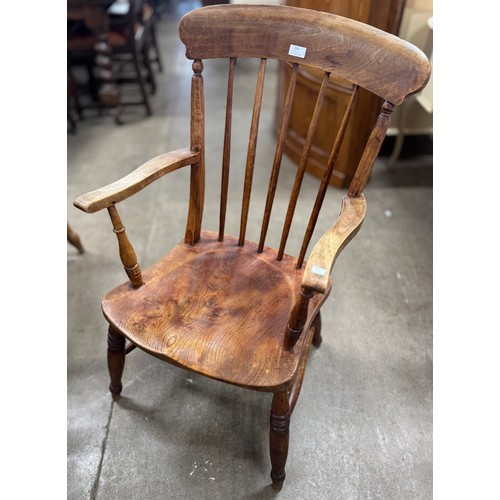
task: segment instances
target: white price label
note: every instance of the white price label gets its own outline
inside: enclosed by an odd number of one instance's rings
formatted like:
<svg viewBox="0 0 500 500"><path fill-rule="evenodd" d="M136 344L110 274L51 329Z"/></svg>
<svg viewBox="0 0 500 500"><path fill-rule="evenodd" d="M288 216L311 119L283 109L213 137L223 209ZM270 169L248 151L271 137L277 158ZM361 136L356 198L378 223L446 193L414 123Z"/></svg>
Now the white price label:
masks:
<svg viewBox="0 0 500 500"><path fill-rule="evenodd" d="M321 276L324 276L326 272L326 269L322 268L318 266L313 265L311 269L311 272Z"/></svg>
<svg viewBox="0 0 500 500"><path fill-rule="evenodd" d="M307 48L292 44L291 44L289 48L289 50L288 54L294 56L301 58L305 58Z"/></svg>

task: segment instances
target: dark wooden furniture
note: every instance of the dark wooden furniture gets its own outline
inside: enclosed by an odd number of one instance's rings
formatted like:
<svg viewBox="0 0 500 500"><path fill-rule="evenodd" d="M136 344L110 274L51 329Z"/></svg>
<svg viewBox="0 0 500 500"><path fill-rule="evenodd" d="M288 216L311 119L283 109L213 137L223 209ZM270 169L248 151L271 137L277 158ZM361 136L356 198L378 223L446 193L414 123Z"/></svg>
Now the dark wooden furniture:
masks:
<svg viewBox="0 0 500 500"><path fill-rule="evenodd" d="M152 18L147 17L148 25L143 22L144 6L144 0L129 0L126 5L127 9L123 15L115 16L106 11L106 31L107 49L101 51L96 34L92 31L68 35L67 46L69 67L84 63L85 64L97 54L96 61L100 70L100 77L105 81L111 82L117 92L118 100L111 103L118 109L123 106L138 105L144 106L149 117L152 113L146 82L150 83L152 94L157 88L149 54L151 40ZM142 99L127 101L119 98L119 84L134 83L138 85ZM114 114L116 119L120 122L120 115L117 110Z"/></svg>
<svg viewBox="0 0 500 500"><path fill-rule="evenodd" d="M379 97L363 89L359 89L357 104L345 134L344 143L339 155L330 183L339 188L347 188L354 175L368 137L377 117L382 101ZM342 78L332 76L329 81L322 110L319 119L318 131L314 138L306 171L321 179L327 167L329 155L336 132L340 128L343 114L347 108L354 88L352 83ZM327 12L356 20L368 24L392 34L398 34L405 0L286 0L285 4L289 6L300 7ZM314 68L301 66L297 76L296 89L285 146L285 153L298 165L305 144L310 118L314 110L317 94L321 86L322 73ZM279 131L279 120L283 110L287 90L291 76L291 68L282 63L279 74L278 95L275 129Z"/></svg>
<svg viewBox="0 0 500 500"><path fill-rule="evenodd" d="M108 357L112 393L119 395L126 354L136 347L174 365L240 387L273 393L270 422L271 477L275 488L281 488L285 477L290 418L298 398L311 344L319 347L321 340L320 308L331 291L330 273L338 255L359 230L366 208L363 190L389 124L391 112L409 94L420 90L429 79L430 68L425 55L407 42L369 26L338 16L290 7L229 5L202 8L185 15L180 24L180 35L193 68L191 95L191 146L153 158L119 181L81 196L74 201L75 206L89 214L107 208L118 241L120 257L130 281L118 286L106 294L102 301L103 312L109 324ZM152 267L142 272L117 210L117 205L162 176L189 165L191 173L189 209L184 239ZM354 89L331 152L328 168L322 180L298 257L285 254L285 247L325 93L332 75L351 81ZM278 59L291 66L292 76L288 89L270 178L259 242L247 241L246 234L266 65L267 59ZM347 125L352 115L359 88L365 88L384 100L336 222L316 243L306 263L305 257ZM279 248L269 248L265 244L298 73L302 66L312 67L324 74L291 194ZM202 231L205 177L203 59L228 58L228 83L223 155L219 232ZM260 60L246 162L239 236L225 235L229 180L234 77L237 58L256 58Z"/></svg>
<svg viewBox="0 0 500 500"><path fill-rule="evenodd" d="M79 114L77 110L77 103L75 98L74 85L73 79L68 68L67 75L67 118L69 127L69 131L73 133L76 132L77 126L77 121L79 117Z"/></svg>
<svg viewBox="0 0 500 500"><path fill-rule="evenodd" d="M142 17L142 21L145 27L148 38L148 45L152 50L152 55L148 53L147 55L150 59L151 63L156 63L160 73L163 70L162 59L160 48L157 39L156 28L158 20L158 17L151 0L147 1L145 0L143 6Z"/></svg>
<svg viewBox="0 0 500 500"><path fill-rule="evenodd" d="M119 122L120 119L120 111L119 107L120 97L120 92L113 73L110 62L110 58L112 50L108 42L108 38L109 20L107 12L108 7L113 3L113 0L67 0L67 17L68 21L83 21L85 25L95 38L94 48L95 52L92 56L95 58L100 77L102 83L98 91L99 103L104 108L110 109L112 113Z"/></svg>

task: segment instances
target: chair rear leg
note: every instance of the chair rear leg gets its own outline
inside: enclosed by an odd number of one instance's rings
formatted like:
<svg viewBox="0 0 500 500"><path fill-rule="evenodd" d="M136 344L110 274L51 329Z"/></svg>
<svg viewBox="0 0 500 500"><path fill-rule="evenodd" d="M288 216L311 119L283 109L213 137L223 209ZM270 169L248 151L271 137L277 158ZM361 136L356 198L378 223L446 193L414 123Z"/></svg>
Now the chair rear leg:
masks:
<svg viewBox="0 0 500 500"><path fill-rule="evenodd" d="M318 312L313 322L314 333L312 342L315 347L319 348L322 342L321 329L322 324L321 321L321 317L320 312Z"/></svg>
<svg viewBox="0 0 500 500"><path fill-rule="evenodd" d="M107 352L108 368L110 376L110 384L109 388L112 394L120 395L122 388L122 384L121 380L124 368L125 360L125 337L111 326L109 326L108 335L108 348Z"/></svg>
<svg viewBox="0 0 500 500"><path fill-rule="evenodd" d="M147 114L148 116L152 116L152 112L147 93L143 76L142 75L140 57L136 50L134 53L133 60L137 74L137 79L143 99L142 103L145 105Z"/></svg>
<svg viewBox="0 0 500 500"><path fill-rule="evenodd" d="M151 87L151 93L154 94L156 93L156 83L154 73L151 62L150 53L150 49L149 44L146 44L143 50L142 57L143 55L143 63L147 71L147 80Z"/></svg>
<svg viewBox="0 0 500 500"><path fill-rule="evenodd" d="M289 436L290 410L288 391L275 393L273 397L270 418L270 451L272 468L271 473L271 477L273 484L273 488L278 491L281 490L285 477L285 466L288 454Z"/></svg>
<svg viewBox="0 0 500 500"><path fill-rule="evenodd" d="M162 64L160 52L158 46L156 34L156 30L155 26L151 26L151 38L152 44L155 54L155 61L158 65L158 69L161 73L163 69Z"/></svg>

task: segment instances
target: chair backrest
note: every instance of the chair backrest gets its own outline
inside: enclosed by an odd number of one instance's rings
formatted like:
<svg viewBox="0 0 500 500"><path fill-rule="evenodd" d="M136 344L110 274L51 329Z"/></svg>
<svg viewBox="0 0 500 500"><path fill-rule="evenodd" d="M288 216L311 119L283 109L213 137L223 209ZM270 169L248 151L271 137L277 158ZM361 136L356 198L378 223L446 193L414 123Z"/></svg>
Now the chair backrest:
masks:
<svg viewBox="0 0 500 500"><path fill-rule="evenodd" d="M248 217L266 65L267 59L276 59L291 65L292 73L286 97L269 184L259 244L259 252L263 251L278 179L292 105L298 69L300 65L313 67L323 72L323 78L301 156L290 198L277 258L281 261L284 251L330 75L352 82L354 89L335 139L324 177L321 182L297 262L297 268L301 268L318 217L350 117L355 106L359 88L364 88L383 99L384 103L367 143L348 193L352 197L361 196L386 133L394 106L401 104L407 95L417 92L424 87L430 75L430 66L426 57L419 49L395 36L356 21L327 13L294 7L278 6L223 5L206 7L192 11L184 16L179 25L180 38L185 45L187 58L194 60L191 96L191 148L201 152L200 163L192 167L191 180L191 198L185 240L193 245L199 239L203 209L204 183L204 142L203 59L229 58L229 70L222 168L222 174L219 240L223 241L228 193L234 72L237 58L256 58L260 60L249 139L242 203L239 244L244 245Z"/></svg>

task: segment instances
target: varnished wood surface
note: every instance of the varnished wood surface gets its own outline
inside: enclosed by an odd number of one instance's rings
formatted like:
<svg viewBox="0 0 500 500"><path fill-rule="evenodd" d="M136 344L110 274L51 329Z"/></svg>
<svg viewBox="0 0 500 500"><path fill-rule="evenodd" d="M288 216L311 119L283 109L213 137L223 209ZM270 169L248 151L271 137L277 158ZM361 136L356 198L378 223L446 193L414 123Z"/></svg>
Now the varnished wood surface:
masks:
<svg viewBox="0 0 500 500"><path fill-rule="evenodd" d="M276 491L280 491L286 476L285 469L289 445L290 404L287 392L283 391L274 394L271 408L270 421L270 450L272 467L271 474L271 478L273 482L273 487Z"/></svg>
<svg viewBox="0 0 500 500"><path fill-rule="evenodd" d="M120 257L131 280L109 291L102 300L102 310L109 324L108 355L112 393L120 393L125 355L136 346L160 359L211 378L246 388L274 393L270 418L271 479L278 490L283 483L288 450L290 417L300 392L311 343L321 344L319 310L331 291L330 273L338 255L360 228L366 208L363 190L388 123L388 118L395 102L425 83L428 70L426 59L398 39L350 20L314 12L281 7L232 5L198 10L186 15L180 25L181 38L187 45L187 56L194 59L192 67L190 148L173 152L147 163L121 181L78 198L74 205L90 213L107 207L119 242ZM316 244L304 269L301 265L327 187L327 179L321 184L299 259L284 254L285 244L316 129L320 129L320 109L328 89L331 71L348 78L354 84L350 89L346 115L340 114L339 135L330 157L329 172L333 168L356 96L358 83L388 99L365 149L351 191L344 197L341 213L336 223ZM115 206L160 176L186 165L191 165L190 201L185 239L153 266L141 273ZM251 193L266 61L268 57L276 57L293 66L292 82L288 88L284 115L270 179L260 244L244 240ZM309 129L302 151L302 159L292 191L279 251L263 246L279 171L285 130L293 111L291 103L303 65L311 65L322 71L322 84L314 111L307 119ZM201 232L205 189L204 136L203 58L228 57L230 61L221 189L221 212L219 232ZM236 57L259 57L261 61L257 82L248 147L239 237L223 234L227 196L231 139L231 118L235 63ZM291 43L307 47L307 57L300 61L284 52Z"/></svg>
<svg viewBox="0 0 500 500"><path fill-rule="evenodd" d="M181 21L179 29L181 39L186 46L188 59L199 59L231 57L273 58L314 67L346 79L395 104L400 104L407 94L419 91L426 83L430 75L430 67L423 52L411 44L379 29L337 15L284 6L267 6L228 5L224 6L213 6L195 10L185 15ZM289 54L290 44L307 48L304 59Z"/></svg>
<svg viewBox="0 0 500 500"><path fill-rule="evenodd" d="M223 240L225 226L227 203L229 180L231 141L232 113L233 92L234 82L234 70L236 62L236 58L230 58L228 78L228 84L226 102L226 114L224 138L223 155L222 165L221 188L220 214L219 221L219 241Z"/></svg>
<svg viewBox="0 0 500 500"><path fill-rule="evenodd" d="M196 163L199 159L201 153L191 151L189 148L181 149L158 156L148 161L123 178L98 189L80 196L74 202L74 206L88 213L93 213L124 200L143 189L157 179L165 175L182 167Z"/></svg>
<svg viewBox="0 0 500 500"><path fill-rule="evenodd" d="M384 100L362 88L359 92L359 98L329 183L338 188L347 188L352 179L364 147L383 101ZM368 24L389 33L397 35L405 0L285 0L284 4L288 6L306 8L338 15ZM318 130L307 168L307 172L321 179L326 170L335 135L341 124L341 117L347 106L353 86L349 81L331 76ZM312 111L321 82L322 72L313 68L301 66L297 81L297 90L286 142L286 154L298 165L307 130L307 118ZM275 123L276 131L284 101L284 97L290 76L290 71L282 63L279 70L277 113Z"/></svg>
<svg viewBox="0 0 500 500"><path fill-rule="evenodd" d="M393 33L397 33L406 0L284 0L284 4L288 6L299 7L331 13L366 23L388 32Z"/></svg>
<svg viewBox="0 0 500 500"><path fill-rule="evenodd" d="M268 190L259 244L259 252L263 249L268 228L274 199L285 145L286 134L288 129L296 81L298 70L298 64L294 64L285 102L277 144L273 164Z"/></svg>
<svg viewBox="0 0 500 500"><path fill-rule="evenodd" d="M125 338L111 326L109 326L108 333L108 349L107 353L108 363L108 368L110 375L110 383L109 388L111 393L116 394L120 394L122 387L121 377L123 373L125 362Z"/></svg>
<svg viewBox="0 0 500 500"><path fill-rule="evenodd" d="M133 286L138 287L142 285L142 277L140 267L137 261L137 257L134 249L129 240L115 205L112 205L107 209L113 226L113 231L116 235L118 240L120 258L126 272Z"/></svg>
<svg viewBox="0 0 500 500"><path fill-rule="evenodd" d="M286 331L285 330L284 348L291 351L300 338L308 318L310 300L314 297L314 293L309 289L302 287L301 292L296 301L290 313Z"/></svg>
<svg viewBox="0 0 500 500"><path fill-rule="evenodd" d="M297 267L301 267L303 263L307 249L316 225L317 221L324 199L340 150L350 118L354 109L358 94L359 87L355 86L352 93L346 110L343 116L338 133L334 142L332 150L320 185L312 212L310 217L297 263Z"/></svg>
<svg viewBox="0 0 500 500"><path fill-rule="evenodd" d="M260 115L263 93L265 73L266 63L266 59L261 59L257 81L252 117L246 165L243 193L243 197L240 228L239 244L243 246L245 239L246 229L248 217L252 184L256 152Z"/></svg>
<svg viewBox="0 0 500 500"><path fill-rule="evenodd" d="M347 243L357 234L364 219L366 211L366 201L364 195L354 198L347 195L343 196L341 212L336 222L320 239L315 246L305 267L304 273L303 286L320 293L324 293L328 289L329 276L336 259Z"/></svg>
<svg viewBox="0 0 500 500"><path fill-rule="evenodd" d="M202 73L204 68L202 60L195 60L192 65L193 70L193 74L191 82L191 111L190 134L190 141L191 151L199 151L199 158L197 162L192 164L191 168L189 209L185 235L185 242L191 244L195 244L198 240L200 236L204 205L205 179L205 160L204 137L205 118L204 105L204 83Z"/></svg>
<svg viewBox="0 0 500 500"><path fill-rule="evenodd" d="M282 345L290 311L301 289L303 270L295 270L295 258L285 255L282 261L276 261L276 251L265 247L262 253L258 253L257 244L247 241L241 248L236 237L226 235L223 242L218 242L218 232L203 232L196 246L180 243L158 263L143 272L144 285L136 290L127 282L105 295L102 304L104 315L111 324L139 347L162 359L196 372L237 385L264 391L277 391L291 384L298 368L302 351L311 339L302 335L292 351L286 351ZM311 299L305 332L325 297L319 295Z"/></svg>
<svg viewBox="0 0 500 500"><path fill-rule="evenodd" d="M385 102L375 124L365 148L348 191L351 196L357 196L363 192L369 179L374 162L378 155L390 123L391 114L394 109L394 104Z"/></svg>
<svg viewBox="0 0 500 500"><path fill-rule="evenodd" d="M316 130L320 113L327 87L329 78L329 73L324 73L322 82L309 126L306 139L298 166L289 202L278 253L278 259L280 259L284 252L299 195L308 160L313 140Z"/></svg>

